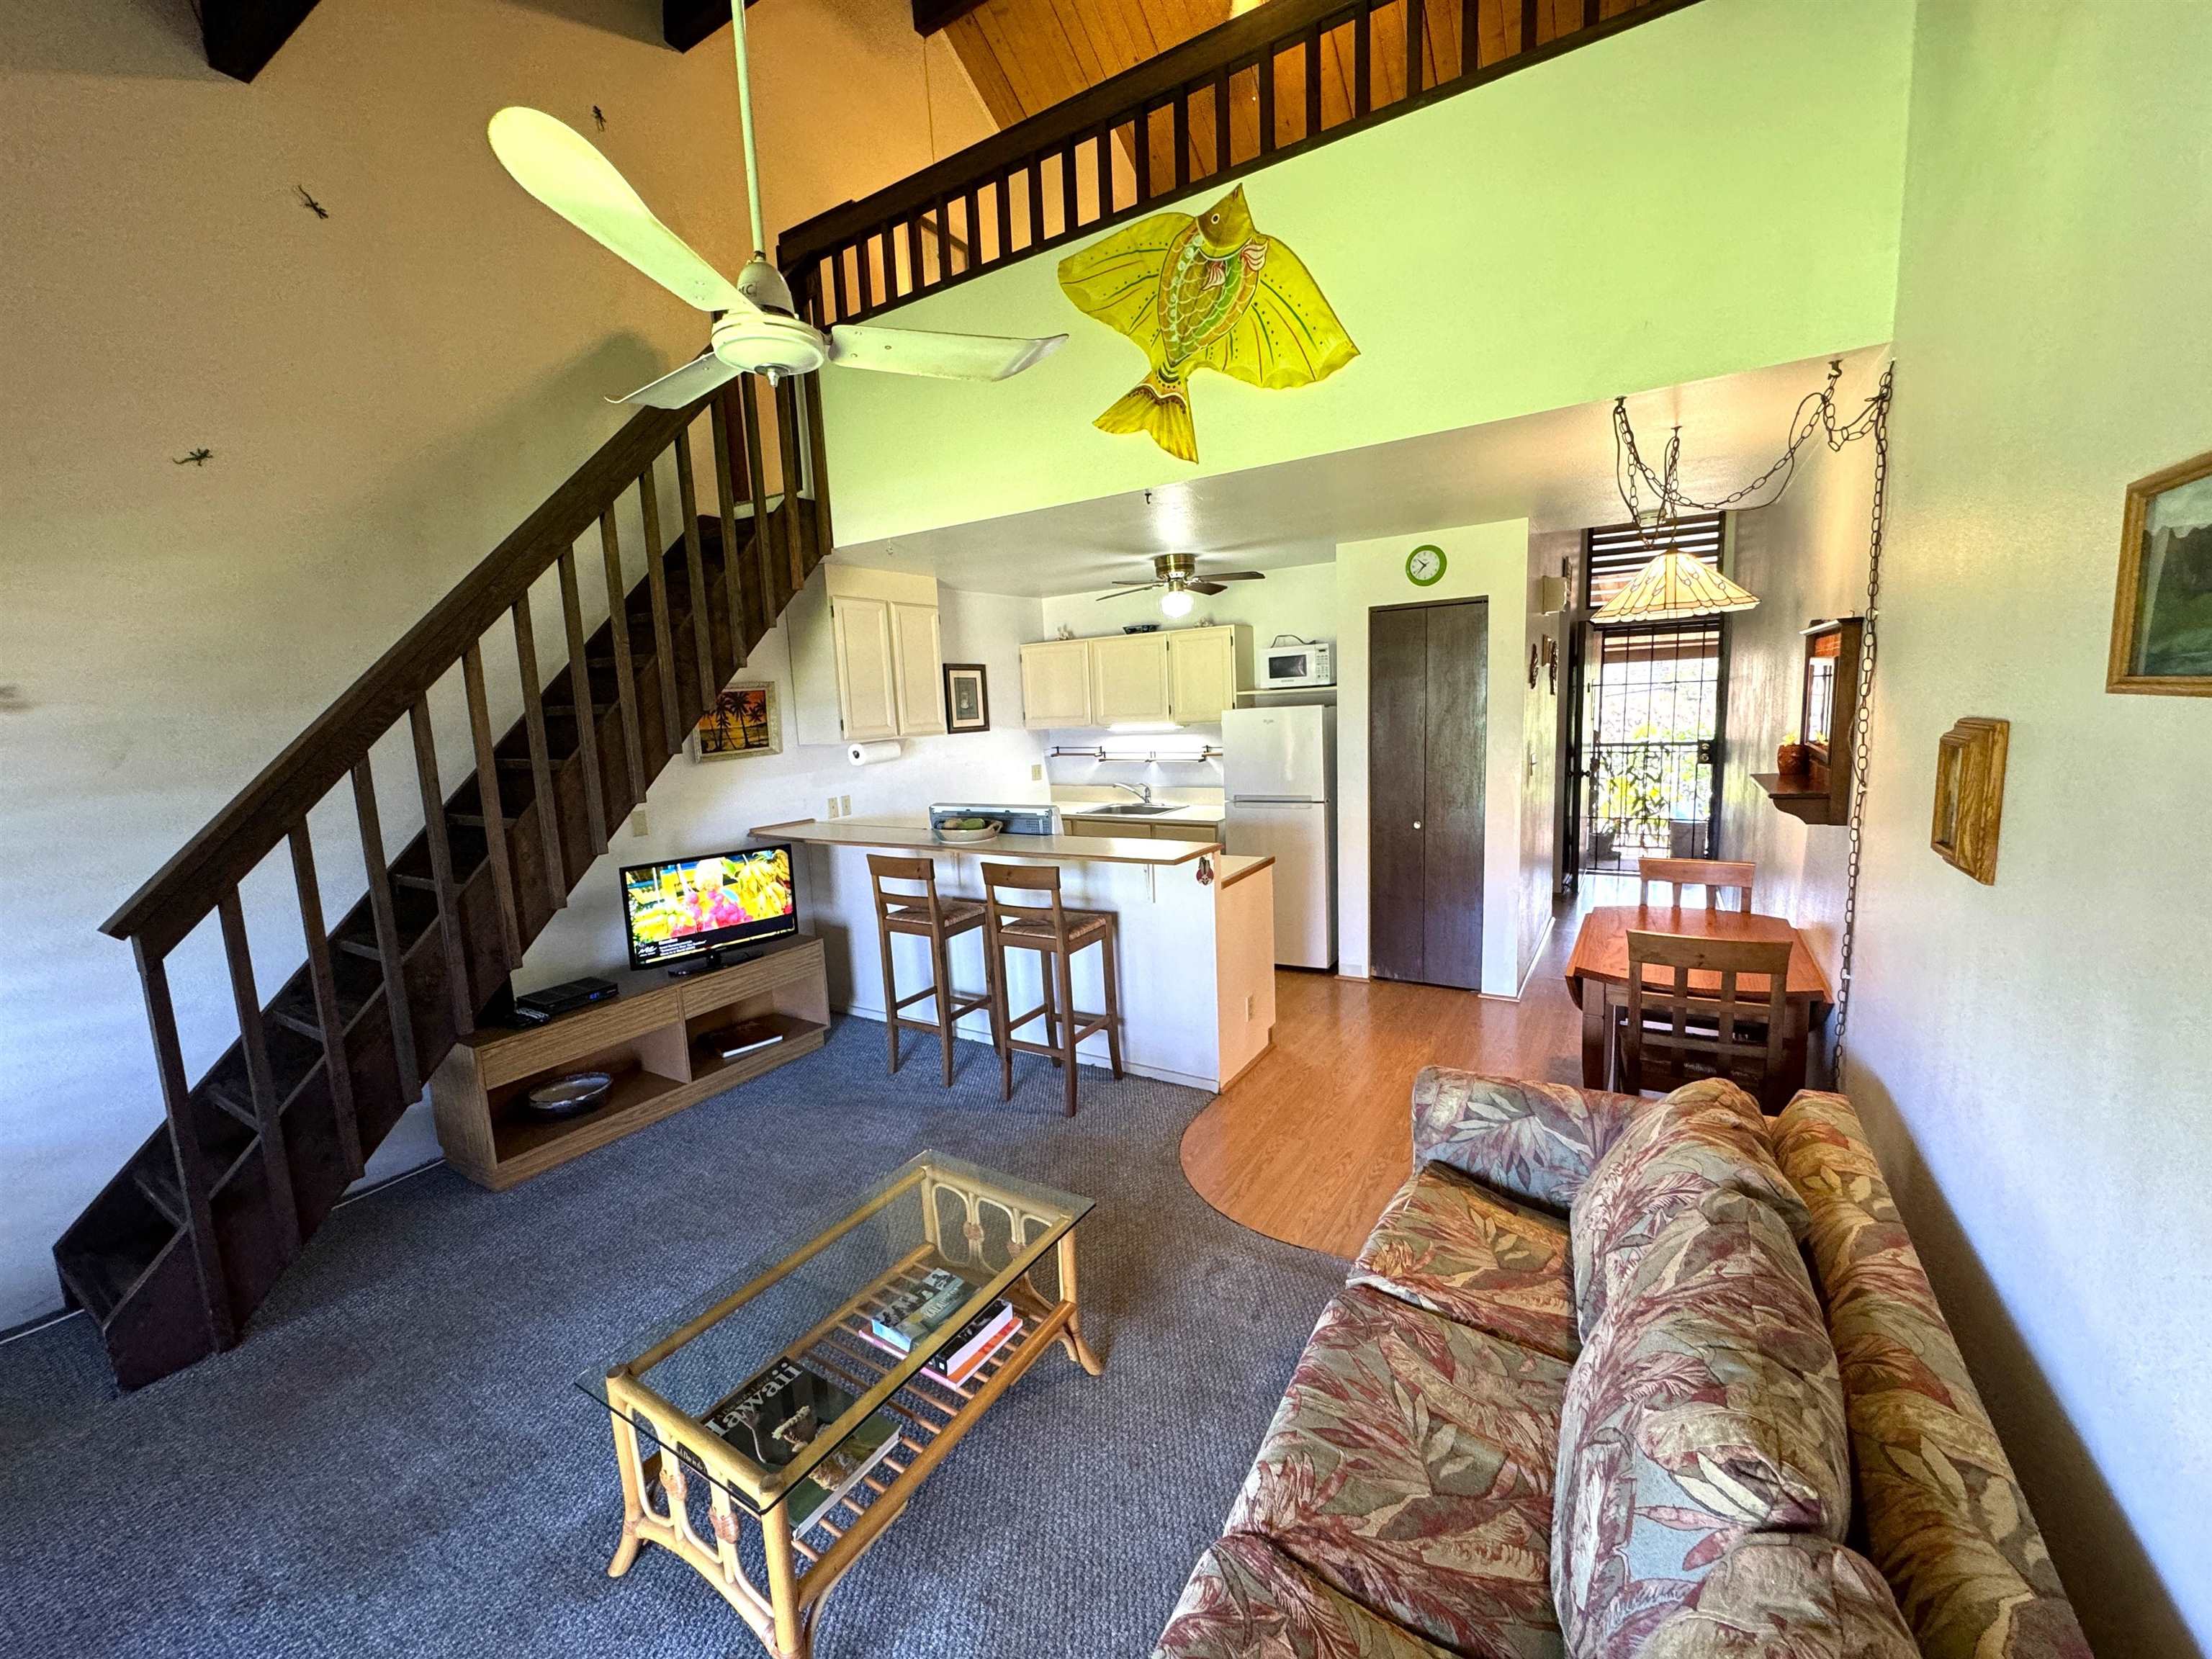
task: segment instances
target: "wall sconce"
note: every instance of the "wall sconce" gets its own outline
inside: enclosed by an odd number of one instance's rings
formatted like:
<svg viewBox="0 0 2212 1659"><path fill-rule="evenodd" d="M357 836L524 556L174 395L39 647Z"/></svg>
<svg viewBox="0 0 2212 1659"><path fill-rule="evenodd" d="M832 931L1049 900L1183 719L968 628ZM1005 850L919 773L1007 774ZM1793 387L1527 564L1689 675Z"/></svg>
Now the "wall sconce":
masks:
<svg viewBox="0 0 2212 1659"><path fill-rule="evenodd" d="M1539 645L1532 641L1529 648L1529 657L1527 683L1529 689L1534 689L1539 677L1541 661Z"/></svg>
<svg viewBox="0 0 2212 1659"><path fill-rule="evenodd" d="M1543 641L1543 661L1549 676L1549 694L1555 696L1558 693L1558 674L1559 650L1557 638L1547 635Z"/></svg>

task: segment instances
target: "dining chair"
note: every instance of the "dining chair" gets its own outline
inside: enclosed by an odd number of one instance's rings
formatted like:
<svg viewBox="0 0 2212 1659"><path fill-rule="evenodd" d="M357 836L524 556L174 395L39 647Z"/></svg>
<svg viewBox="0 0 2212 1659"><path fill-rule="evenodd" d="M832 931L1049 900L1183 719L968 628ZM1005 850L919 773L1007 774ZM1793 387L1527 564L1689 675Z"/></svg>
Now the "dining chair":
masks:
<svg viewBox="0 0 2212 1659"><path fill-rule="evenodd" d="M1739 1083L1771 1114L1786 1104L1784 1055L1790 945L1790 941L1717 940L1633 929L1628 933L1629 968L1623 1013L1614 1047L1614 1087L1622 1092L1664 1091L1701 1078L1721 1077Z"/></svg>
<svg viewBox="0 0 2212 1659"><path fill-rule="evenodd" d="M1719 895L1729 890L1737 894L1740 910L1751 912L1756 864L1750 862L1645 857L1638 860L1639 905L1649 906L1650 889L1656 884L1669 886L1674 904L1679 908L1685 886L1704 886L1707 910L1717 909Z"/></svg>

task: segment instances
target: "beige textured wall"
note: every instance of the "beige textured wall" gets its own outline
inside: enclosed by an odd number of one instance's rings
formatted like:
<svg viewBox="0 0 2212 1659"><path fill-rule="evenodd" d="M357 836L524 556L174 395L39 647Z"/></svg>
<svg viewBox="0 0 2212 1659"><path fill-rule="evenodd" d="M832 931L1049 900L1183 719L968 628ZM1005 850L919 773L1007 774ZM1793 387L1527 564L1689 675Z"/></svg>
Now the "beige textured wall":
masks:
<svg viewBox="0 0 2212 1659"><path fill-rule="evenodd" d="M1761 599L1757 610L1729 617L1722 855L1758 863L1756 907L1790 918L1801 929L1832 985L1839 969L1849 830L1843 826L1810 826L1774 807L1750 775L1775 771L1777 745L1798 729L1804 653L1802 632L1812 622L1864 611L1875 447L1870 439L1832 453L1816 441L1803 456L1796 477L1774 505L1737 514L1732 520L1734 580ZM1854 413L1873 381L1840 386L1841 413Z"/></svg>
<svg viewBox="0 0 2212 1659"><path fill-rule="evenodd" d="M732 271L748 251L727 36L679 57L657 40L658 5L511 0L336 0L321 6L251 87L207 70L185 0L12 9L0 40L0 350L8 395L0 419L0 681L15 688L0 729L0 1326L58 1304L47 1246L161 1115L130 952L94 932L100 921L621 422L601 398L630 389L698 349L702 320L526 198L489 154L483 122L502 103L533 102L590 132L676 229ZM887 183L930 159L919 47L900 0L779 0L754 12L770 224ZM209 927L185 945L176 975L188 1058L201 1063L234 1036ZM265 869L245 890L264 982L290 970L302 948L283 870ZM933 66L938 149L972 141L988 124L957 66L942 56ZM313 819L331 902L359 891L358 851L343 802ZM378 752L388 812L411 793L400 748ZM460 763L458 696L439 690L443 757ZM172 462L199 445L216 452L204 469ZM295 190L308 188L331 216L316 219ZM836 143L821 143L819 111L834 113ZM515 683L494 652L495 687Z"/></svg>
<svg viewBox="0 0 2212 1659"><path fill-rule="evenodd" d="M2212 446L2212 9L2196 3L2065 4L1948 0L1921 7L1898 313L1893 536L1877 696L1857 1008L1846 1068L1935 1280L2100 1656L2187 1656L2212 1638L2212 892L2204 847L2212 813L2212 700L2109 696L2103 685L2124 485ZM2012 739L1996 885L1984 887L1940 861L1927 844L1937 737L1967 714L2008 717Z"/></svg>

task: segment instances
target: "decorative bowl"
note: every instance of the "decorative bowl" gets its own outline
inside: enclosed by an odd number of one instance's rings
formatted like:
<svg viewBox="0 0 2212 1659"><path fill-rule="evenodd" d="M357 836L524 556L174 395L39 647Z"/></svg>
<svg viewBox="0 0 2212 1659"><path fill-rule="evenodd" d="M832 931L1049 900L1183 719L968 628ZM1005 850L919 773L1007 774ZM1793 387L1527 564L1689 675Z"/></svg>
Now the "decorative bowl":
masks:
<svg viewBox="0 0 2212 1659"><path fill-rule="evenodd" d="M530 1090L524 1098L527 1109L536 1115L551 1118L565 1117L592 1109L604 1103L612 1085L611 1074L593 1070L551 1079Z"/></svg>
<svg viewBox="0 0 2212 1659"><path fill-rule="evenodd" d="M943 843L958 845L975 844L989 842L996 838L1003 830L1003 823L997 821L989 821L981 828L957 828L941 825L935 831L937 839Z"/></svg>

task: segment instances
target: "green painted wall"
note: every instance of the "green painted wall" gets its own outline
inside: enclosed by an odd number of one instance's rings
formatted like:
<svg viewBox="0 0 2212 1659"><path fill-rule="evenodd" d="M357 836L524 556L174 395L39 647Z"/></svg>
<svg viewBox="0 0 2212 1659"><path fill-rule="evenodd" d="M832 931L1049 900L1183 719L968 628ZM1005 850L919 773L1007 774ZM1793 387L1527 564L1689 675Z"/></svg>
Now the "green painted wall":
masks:
<svg viewBox="0 0 2212 1659"><path fill-rule="evenodd" d="M1896 323L1894 459L1854 1012L1847 1077L2098 1655L2190 1656L2212 1641L2212 983L2204 945L2211 938L2212 699L2108 695L2104 682L2125 485L2212 446L2212 7L2201 3L1931 0L1921 7ZM1966 714L2012 721L1997 880L1985 888L1942 863L1927 844L1938 737Z"/></svg>
<svg viewBox="0 0 2212 1659"><path fill-rule="evenodd" d="M1090 422L1143 374L1139 352L1064 300L1048 255L889 313L894 324L997 334L1070 332L1065 349L1016 380L981 387L844 372L824 376L838 539L847 544L1469 425L1883 341L1891 332L1911 42L1911 0L1817 5L1792 0L1709 1L1255 175L1246 186L1256 223L1302 256L1363 353L1328 382L1293 392L1264 392L1203 373L1194 391L1200 467L1174 461L1144 438L1097 433ZM1201 191L1176 206L1200 209L1212 196Z"/></svg>

